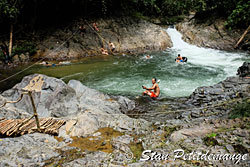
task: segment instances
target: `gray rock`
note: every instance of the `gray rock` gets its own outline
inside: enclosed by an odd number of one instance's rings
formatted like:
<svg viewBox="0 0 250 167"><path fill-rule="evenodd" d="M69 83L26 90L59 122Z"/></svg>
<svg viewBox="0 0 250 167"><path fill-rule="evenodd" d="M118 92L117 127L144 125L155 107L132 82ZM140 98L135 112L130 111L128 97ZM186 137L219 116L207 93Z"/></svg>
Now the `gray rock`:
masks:
<svg viewBox="0 0 250 167"><path fill-rule="evenodd" d="M226 146L226 150L227 149L229 153L234 153L234 149L231 145L227 144Z"/></svg>
<svg viewBox="0 0 250 167"><path fill-rule="evenodd" d="M108 166L109 162L110 158L111 159L109 155L107 153L101 152L95 152L93 153L87 154L84 158L78 159L75 160L70 162L63 165L63 167L73 167L71 166L77 167L88 166L86 167L97 166Z"/></svg>
<svg viewBox="0 0 250 167"><path fill-rule="evenodd" d="M198 125L200 126L195 126L191 128L186 128L173 132L170 137L170 140L174 142L178 142L178 141L186 139L190 137L197 136L203 136L207 134L212 132L213 130L213 126L206 126L202 125L204 126Z"/></svg>
<svg viewBox="0 0 250 167"><path fill-rule="evenodd" d="M197 109L195 109L191 112L191 116L195 118L199 118L200 116L201 110Z"/></svg>
<svg viewBox="0 0 250 167"><path fill-rule="evenodd" d="M19 60L22 62L27 62L29 59L29 54L25 53L27 54L22 54L19 56Z"/></svg>
<svg viewBox="0 0 250 167"><path fill-rule="evenodd" d="M226 31L225 24L225 20L218 19L213 21L213 24L208 23L200 24L196 24L197 20L193 19L191 20L185 20L182 22L177 24L176 26L177 30L181 32L183 35L183 40L191 44L193 44L200 47L204 47L216 49L229 50L233 50L235 43L235 39L242 35L239 32L229 33Z"/></svg>
<svg viewBox="0 0 250 167"><path fill-rule="evenodd" d="M20 61L19 56L17 55L13 56L12 59L13 63L19 63Z"/></svg>
<svg viewBox="0 0 250 167"><path fill-rule="evenodd" d="M241 77L250 77L250 63L248 62L244 62L242 66L238 68L237 72L237 76L238 75Z"/></svg>
<svg viewBox="0 0 250 167"><path fill-rule="evenodd" d="M11 106L7 104L6 107L0 108L0 118L13 119L17 119L26 118L31 116L32 115L26 112L16 108L16 107ZM7 99L0 95L0 105L2 105L5 101L9 101Z"/></svg>
<svg viewBox="0 0 250 167"><path fill-rule="evenodd" d="M148 51L164 50L172 46L172 43L170 38L163 28L159 26L146 21L128 17L121 17L117 18L111 18L103 20L103 19L96 20L97 25L100 30L99 33L106 41L111 41L115 44L116 48L115 52L124 53L138 53ZM88 26L85 22L80 22L76 24L78 25L73 25L64 30L58 29L55 33L51 34L44 39L38 47L37 57L43 57L45 56L49 59L53 59L62 60L83 57L94 54L100 53L100 39ZM68 39L70 35L76 31L75 27L79 27L79 24L83 25L87 28L86 32L82 33L76 33L73 38ZM68 42L66 45L61 46L60 50L54 50L62 44L67 38Z"/></svg>
<svg viewBox="0 0 250 167"><path fill-rule="evenodd" d="M118 99L117 100L121 107L121 111L126 114L128 113L126 112L133 110L135 107L135 102L130 100L130 99L127 98L122 96L118 96Z"/></svg>
<svg viewBox="0 0 250 167"><path fill-rule="evenodd" d="M249 84L249 80L247 79L241 79L238 77L229 77L225 80L220 82L220 83L210 86L197 88L194 92L185 103L188 104L192 103L190 104L197 106L201 106L205 104L208 105L212 105L222 101L225 101L233 98L242 97L249 97L250 93L248 89ZM202 90L203 90L207 93L206 98L204 98L204 94ZM202 95L203 98L201 98Z"/></svg>
<svg viewBox="0 0 250 167"><path fill-rule="evenodd" d="M76 114L78 111L77 100L75 97L76 93L75 90L70 87L61 80L43 75L42 75L44 79L44 83L42 87L41 93L33 93L33 97L36 105L37 107L37 111L40 117L45 117L54 116L59 117L66 116L72 114ZM11 101L15 100L19 98L23 88L28 85L31 79L32 79L39 74L33 74L35 75L31 75L24 77L22 81L14 86L13 88L6 91L2 93L2 96ZM8 106L13 106L19 109L27 112L33 115L33 111L32 106L29 98L26 94L19 103L12 104L8 104Z"/></svg>
<svg viewBox="0 0 250 167"><path fill-rule="evenodd" d="M17 166L21 165L28 166L42 166L44 165L44 161L59 155L56 150L58 148L62 147L64 143L59 143L51 136L43 134L36 133L34 134L30 134L15 138L5 138L0 141L0 160L1 158L0 166L4 165L9 166Z"/></svg>

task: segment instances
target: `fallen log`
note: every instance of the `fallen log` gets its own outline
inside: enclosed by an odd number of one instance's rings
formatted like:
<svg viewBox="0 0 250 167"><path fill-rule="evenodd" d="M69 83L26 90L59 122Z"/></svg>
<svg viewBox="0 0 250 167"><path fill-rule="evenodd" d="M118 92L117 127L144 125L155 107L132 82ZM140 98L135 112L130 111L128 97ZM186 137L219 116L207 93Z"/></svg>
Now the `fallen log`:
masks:
<svg viewBox="0 0 250 167"><path fill-rule="evenodd" d="M245 36L248 32L250 30L250 26L248 26L248 27L243 34L234 47L234 49L238 48L239 45L243 40Z"/></svg>

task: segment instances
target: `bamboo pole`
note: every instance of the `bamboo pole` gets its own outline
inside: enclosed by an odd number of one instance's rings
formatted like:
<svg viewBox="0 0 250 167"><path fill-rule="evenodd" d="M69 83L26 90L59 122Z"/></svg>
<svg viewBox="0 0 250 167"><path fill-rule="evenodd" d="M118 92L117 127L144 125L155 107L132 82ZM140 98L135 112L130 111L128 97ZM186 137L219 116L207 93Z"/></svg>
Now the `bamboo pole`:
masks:
<svg viewBox="0 0 250 167"><path fill-rule="evenodd" d="M28 94L30 98L32 105L34 113L34 118L35 116L37 127L37 129L40 133L40 126L37 112L35 105L34 100L32 96L32 92L30 91L28 91Z"/></svg>
<svg viewBox="0 0 250 167"><path fill-rule="evenodd" d="M15 101L7 101L3 103L4 104L0 106L0 108L4 107L7 103L17 103L22 100L24 93L22 93L19 98Z"/></svg>

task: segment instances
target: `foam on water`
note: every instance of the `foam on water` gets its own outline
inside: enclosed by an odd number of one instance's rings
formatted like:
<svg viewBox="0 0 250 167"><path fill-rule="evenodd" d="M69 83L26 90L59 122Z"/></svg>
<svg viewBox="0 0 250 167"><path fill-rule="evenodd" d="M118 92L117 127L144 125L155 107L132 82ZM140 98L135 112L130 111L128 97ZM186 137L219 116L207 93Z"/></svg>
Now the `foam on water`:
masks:
<svg viewBox="0 0 250 167"><path fill-rule="evenodd" d="M229 75L233 75L237 71L235 71L237 67L239 67L242 63L242 61L237 61L237 59L241 59L244 54L242 53L231 53L223 51L213 49L205 48L198 47L194 45L191 45L182 40L182 35L174 28L168 28L167 31L173 43L173 47L170 49L172 50L179 53L183 56L188 58L188 62L193 64L200 65L205 67L218 68L223 68L225 72Z"/></svg>

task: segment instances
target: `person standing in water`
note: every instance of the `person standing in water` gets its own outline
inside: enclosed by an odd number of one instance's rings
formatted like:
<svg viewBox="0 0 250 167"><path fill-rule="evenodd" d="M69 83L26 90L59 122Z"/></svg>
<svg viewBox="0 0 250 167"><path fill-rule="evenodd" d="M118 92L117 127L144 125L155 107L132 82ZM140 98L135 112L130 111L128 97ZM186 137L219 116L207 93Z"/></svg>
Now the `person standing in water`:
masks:
<svg viewBox="0 0 250 167"><path fill-rule="evenodd" d="M147 89L142 93L143 96L146 95L150 96L153 100L154 99L158 97L160 93L160 89L158 83L157 85L157 80L154 76L154 78L152 78L152 82L153 86L150 88L145 87L147 86L143 86L142 85L143 89ZM150 91L153 90L154 90L154 92Z"/></svg>

